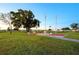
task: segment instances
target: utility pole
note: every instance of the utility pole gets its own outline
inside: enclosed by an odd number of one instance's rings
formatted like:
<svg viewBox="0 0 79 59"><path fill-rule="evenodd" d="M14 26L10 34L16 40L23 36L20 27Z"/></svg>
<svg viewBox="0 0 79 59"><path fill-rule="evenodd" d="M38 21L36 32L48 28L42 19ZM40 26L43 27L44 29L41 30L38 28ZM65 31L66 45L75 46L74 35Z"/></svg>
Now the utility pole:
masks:
<svg viewBox="0 0 79 59"><path fill-rule="evenodd" d="M57 17L56 15L56 19L55 30L55 34L57 31Z"/></svg>
<svg viewBox="0 0 79 59"><path fill-rule="evenodd" d="M45 27L44 34L46 34L46 22L47 16L45 16Z"/></svg>
<svg viewBox="0 0 79 59"><path fill-rule="evenodd" d="M45 32L46 30L46 20L47 16L45 16Z"/></svg>

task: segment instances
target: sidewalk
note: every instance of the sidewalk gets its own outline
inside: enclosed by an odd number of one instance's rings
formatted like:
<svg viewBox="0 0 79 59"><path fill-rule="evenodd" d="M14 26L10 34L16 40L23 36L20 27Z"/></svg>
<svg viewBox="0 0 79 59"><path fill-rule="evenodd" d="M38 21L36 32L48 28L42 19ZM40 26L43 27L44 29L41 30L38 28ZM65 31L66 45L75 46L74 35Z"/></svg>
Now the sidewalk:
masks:
<svg viewBox="0 0 79 59"><path fill-rule="evenodd" d="M58 39L65 40L76 42L79 42L79 40L77 39L75 39L65 38L62 36L50 36L48 37L53 37Z"/></svg>
<svg viewBox="0 0 79 59"><path fill-rule="evenodd" d="M51 37L63 40L71 41L75 42L79 42L79 40L77 39L76 39L64 38L64 36L50 36L52 35L45 33L47 34L43 33L38 33L40 34L36 34L38 35Z"/></svg>

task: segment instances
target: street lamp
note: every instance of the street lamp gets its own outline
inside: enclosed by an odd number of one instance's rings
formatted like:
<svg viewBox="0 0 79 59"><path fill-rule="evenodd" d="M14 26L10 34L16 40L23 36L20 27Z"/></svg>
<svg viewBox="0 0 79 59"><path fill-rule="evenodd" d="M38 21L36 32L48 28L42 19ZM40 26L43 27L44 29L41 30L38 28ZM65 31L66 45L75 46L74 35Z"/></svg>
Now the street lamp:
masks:
<svg viewBox="0 0 79 59"><path fill-rule="evenodd" d="M56 17L55 21L56 19L55 28L55 34L57 31L57 15Z"/></svg>
<svg viewBox="0 0 79 59"><path fill-rule="evenodd" d="M47 17L45 15L45 31L46 29L46 19Z"/></svg>
<svg viewBox="0 0 79 59"><path fill-rule="evenodd" d="M45 28L44 32L46 35L46 19L47 17L45 15Z"/></svg>

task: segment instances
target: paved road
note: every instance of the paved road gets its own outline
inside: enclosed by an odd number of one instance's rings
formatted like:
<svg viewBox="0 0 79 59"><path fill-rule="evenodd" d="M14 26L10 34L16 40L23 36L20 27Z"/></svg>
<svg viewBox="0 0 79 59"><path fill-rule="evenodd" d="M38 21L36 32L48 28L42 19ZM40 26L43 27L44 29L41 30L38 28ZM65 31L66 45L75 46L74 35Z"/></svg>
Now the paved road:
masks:
<svg viewBox="0 0 79 59"><path fill-rule="evenodd" d="M37 34L40 35L45 36L52 37L63 40L71 41L75 42L79 42L79 40L76 39L64 38L64 36L49 36L49 34Z"/></svg>
<svg viewBox="0 0 79 59"><path fill-rule="evenodd" d="M48 36L50 37L59 38L57 39L66 40L75 42L79 42L79 40L75 39L65 38L61 36Z"/></svg>

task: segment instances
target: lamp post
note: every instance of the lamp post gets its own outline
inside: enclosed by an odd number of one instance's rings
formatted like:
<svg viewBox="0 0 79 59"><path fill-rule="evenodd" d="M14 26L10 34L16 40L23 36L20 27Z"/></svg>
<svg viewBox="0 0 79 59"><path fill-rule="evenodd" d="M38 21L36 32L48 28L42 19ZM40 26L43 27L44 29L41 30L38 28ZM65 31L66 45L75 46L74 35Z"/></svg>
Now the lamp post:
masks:
<svg viewBox="0 0 79 59"><path fill-rule="evenodd" d="M47 17L45 15L45 28L44 32L46 35L46 19Z"/></svg>
<svg viewBox="0 0 79 59"><path fill-rule="evenodd" d="M45 31L46 29L46 19L47 17L45 15Z"/></svg>
<svg viewBox="0 0 79 59"><path fill-rule="evenodd" d="M56 19L55 28L55 35L57 31L57 15L56 17L55 21Z"/></svg>

